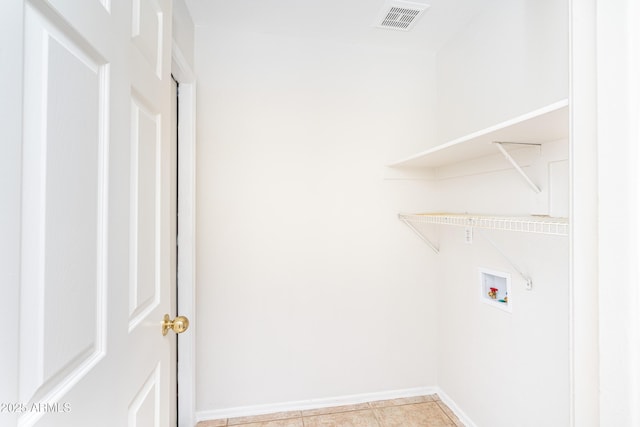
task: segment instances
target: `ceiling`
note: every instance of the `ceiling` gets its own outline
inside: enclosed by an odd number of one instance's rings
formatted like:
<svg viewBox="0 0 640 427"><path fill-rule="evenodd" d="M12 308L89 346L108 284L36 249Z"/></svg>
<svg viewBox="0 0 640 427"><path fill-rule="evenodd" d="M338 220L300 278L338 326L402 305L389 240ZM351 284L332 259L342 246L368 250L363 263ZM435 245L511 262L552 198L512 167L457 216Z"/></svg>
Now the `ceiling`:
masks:
<svg viewBox="0 0 640 427"><path fill-rule="evenodd" d="M268 34L289 37L319 39L341 42L426 51L437 51L454 34L475 16L499 0L412 0L416 3L425 3L430 5L410 32L376 28L374 24L387 0L185 0L196 26L215 26L227 30Z"/></svg>

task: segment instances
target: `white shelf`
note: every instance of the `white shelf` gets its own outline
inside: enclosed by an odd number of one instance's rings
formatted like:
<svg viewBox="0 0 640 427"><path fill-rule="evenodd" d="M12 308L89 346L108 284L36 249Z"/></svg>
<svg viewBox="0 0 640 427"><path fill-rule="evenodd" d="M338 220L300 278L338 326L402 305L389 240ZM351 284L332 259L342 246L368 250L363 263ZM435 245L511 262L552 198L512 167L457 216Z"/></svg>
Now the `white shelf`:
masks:
<svg viewBox="0 0 640 427"><path fill-rule="evenodd" d="M564 236L568 235L569 227L569 223L567 218L562 218L543 216L534 216L518 217L477 215L444 213L404 214L400 213L399 218L404 221L415 225L422 224L435 224L456 226L519 232Z"/></svg>
<svg viewBox="0 0 640 427"><path fill-rule="evenodd" d="M449 225L470 228L477 228L494 230L515 231L529 233L562 236L567 236L569 231L568 218L562 218L542 216L511 217L444 213L425 213L423 214L398 214L399 218L427 244L435 253L439 254L439 247L428 238L428 230L423 229L425 224ZM478 233L485 238L525 281L527 290L532 290L533 282L530 276L526 273L484 233Z"/></svg>
<svg viewBox="0 0 640 427"><path fill-rule="evenodd" d="M401 168L435 168L496 153L497 149L492 142L504 142L528 144L541 144L562 139L568 137L568 101L566 99L485 129L440 145L394 163L388 167Z"/></svg>

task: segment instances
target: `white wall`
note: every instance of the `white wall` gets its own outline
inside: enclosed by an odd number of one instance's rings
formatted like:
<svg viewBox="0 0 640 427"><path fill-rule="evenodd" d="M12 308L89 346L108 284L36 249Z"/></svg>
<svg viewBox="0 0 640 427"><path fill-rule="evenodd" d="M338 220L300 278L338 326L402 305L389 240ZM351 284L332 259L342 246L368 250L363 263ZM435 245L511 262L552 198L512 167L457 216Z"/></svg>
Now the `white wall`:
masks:
<svg viewBox="0 0 640 427"><path fill-rule="evenodd" d="M462 229L444 228L440 232L440 315L438 384L478 426L507 427L513 426L568 425L570 412L569 349L569 240L565 237L553 237L501 232L484 232L504 253L533 279L533 291L524 290L524 281L513 268L477 230L472 245L464 244ZM510 0L479 15L437 54L438 121L437 142L443 142L485 128L568 97L568 19L566 2L552 0ZM500 158L469 162L439 173L448 178L439 182L439 204L442 211L469 212L509 215L547 214L568 216L568 145L566 141L546 145L540 158L525 169L544 191L537 196L511 168L482 171L481 164L494 165ZM510 298L514 312L508 313L480 302L478 271L479 266L510 273L513 281Z"/></svg>
<svg viewBox="0 0 640 427"><path fill-rule="evenodd" d="M396 217L397 212L428 208L432 199L426 185L420 181L386 181L383 165L433 136L434 62L429 55L313 40L297 40L266 35L196 27L196 69L198 76L198 257L197 410L202 414L234 408L436 385L436 305L432 269L435 261L426 248Z"/></svg>
<svg viewBox="0 0 640 427"><path fill-rule="evenodd" d="M474 131L567 97L566 6L558 2L507 1L499 10L488 10L440 52L436 60L426 55L311 39L304 40L200 27L196 31L196 68L199 82L198 127L198 412L221 414L231 409L438 384L479 425L567 425L569 414L568 240L563 238L487 232L534 280L534 291L524 291L522 278L479 234L472 245L462 243L460 229L444 227L436 233L442 252L437 256L395 218L398 211L450 210L505 214L567 212L567 142L554 143L530 169L532 176L545 190L536 197L510 167L452 177L434 183L418 180L384 179L393 176L381 166L441 141ZM481 266L509 272L513 275L512 315L479 303L477 269ZM549 190L553 178L561 206L551 206Z"/></svg>
<svg viewBox="0 0 640 427"><path fill-rule="evenodd" d="M566 426L569 422L569 290L568 237L561 237L474 229L473 244L464 243L464 229L456 227L440 227L438 264L440 277L438 290L439 310L439 342L438 385L477 426L505 427ZM541 213L538 197L548 199L550 194L563 194L561 206L555 205L557 212L567 212L568 173L551 174L551 170L567 170L567 140L543 145L542 154L531 154L531 166L525 168L533 181L543 189L543 195L537 196L510 166L485 170L477 169L478 162L470 162L466 175L445 179L439 182L440 192L438 198L442 211L462 211L514 215ZM512 312L506 312L481 302L479 286L479 267L510 273L512 280L512 290L509 296ZM525 281L516 270L488 241L487 236L525 274L532 278L533 290L525 290ZM506 160L499 154L493 159L485 159L484 164L506 165Z"/></svg>
<svg viewBox="0 0 640 427"><path fill-rule="evenodd" d="M555 0L503 0L472 20L469 25L441 49L437 54L438 79L438 132L437 139L440 143L477 131L568 97L568 21L567 2Z"/></svg>

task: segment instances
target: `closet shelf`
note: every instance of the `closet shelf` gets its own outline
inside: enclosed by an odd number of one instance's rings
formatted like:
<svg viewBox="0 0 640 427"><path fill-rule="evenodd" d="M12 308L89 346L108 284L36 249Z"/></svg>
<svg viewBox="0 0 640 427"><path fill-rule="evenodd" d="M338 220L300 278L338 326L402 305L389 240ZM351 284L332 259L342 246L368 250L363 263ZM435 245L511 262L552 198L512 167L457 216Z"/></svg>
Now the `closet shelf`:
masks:
<svg viewBox="0 0 640 427"><path fill-rule="evenodd" d="M442 144L404 159L387 166L394 168L411 168L432 169L492 154L498 152L494 142L501 142L515 144L540 144L559 140L568 137L568 100L565 99L542 108L482 130Z"/></svg>
<svg viewBox="0 0 640 427"><path fill-rule="evenodd" d="M563 218L543 216L532 216L520 217L498 216L474 215L466 214L440 213L406 214L402 213L398 215L400 220L416 225L419 224L435 224L456 226L519 232L564 236L568 235L569 223L567 218Z"/></svg>

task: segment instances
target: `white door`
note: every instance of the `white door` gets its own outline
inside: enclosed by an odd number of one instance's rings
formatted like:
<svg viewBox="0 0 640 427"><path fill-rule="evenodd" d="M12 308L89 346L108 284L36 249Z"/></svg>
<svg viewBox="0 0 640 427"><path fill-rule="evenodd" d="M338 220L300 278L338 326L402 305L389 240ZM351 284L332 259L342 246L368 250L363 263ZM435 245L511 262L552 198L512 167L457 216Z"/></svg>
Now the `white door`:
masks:
<svg viewBox="0 0 640 427"><path fill-rule="evenodd" d="M1 23L12 40L1 45L17 54L11 64L23 65L22 94L2 99L3 107L21 122L21 136L11 122L8 135L18 136L3 141L12 161L6 161L13 180L1 183L13 203L0 218L2 235L7 236L14 250L6 265L12 275L1 278L9 291L8 315L12 315L15 347L2 357L11 363L3 395L13 407L0 410L0 425L30 426L175 426L175 364L170 363L175 334L161 335L161 322L165 313L173 314L171 298L171 210L169 168L175 168L175 159L171 159L170 0L6 0L7 14Z"/></svg>

